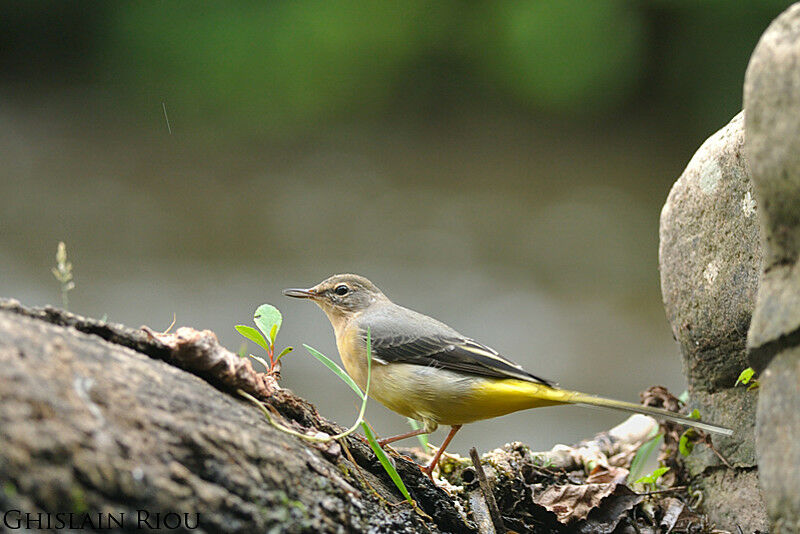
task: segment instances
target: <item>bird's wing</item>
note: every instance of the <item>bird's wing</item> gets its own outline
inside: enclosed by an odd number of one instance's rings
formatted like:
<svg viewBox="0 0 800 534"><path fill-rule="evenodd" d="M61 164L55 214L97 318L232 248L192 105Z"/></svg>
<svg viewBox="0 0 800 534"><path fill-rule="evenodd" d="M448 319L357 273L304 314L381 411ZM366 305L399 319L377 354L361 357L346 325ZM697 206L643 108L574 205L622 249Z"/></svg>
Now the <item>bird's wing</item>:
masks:
<svg viewBox="0 0 800 534"><path fill-rule="evenodd" d="M500 378L514 378L538 383L554 387L554 383L531 374L513 362L503 357L495 350L472 339L462 336L445 325L437 322L443 329L431 328L430 321L424 325L428 328L398 330L396 323L391 325L384 321L376 321L369 325L373 356L387 363L404 363L434 367L482 376ZM366 339L366 327L361 327L362 338Z"/></svg>

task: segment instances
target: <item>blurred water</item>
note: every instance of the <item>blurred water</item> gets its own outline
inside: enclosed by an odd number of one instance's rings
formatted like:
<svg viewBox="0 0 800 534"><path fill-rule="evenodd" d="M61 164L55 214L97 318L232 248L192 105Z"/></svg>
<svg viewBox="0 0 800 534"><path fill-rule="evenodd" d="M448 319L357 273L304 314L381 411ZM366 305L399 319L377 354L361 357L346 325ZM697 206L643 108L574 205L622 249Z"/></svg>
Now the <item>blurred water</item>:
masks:
<svg viewBox="0 0 800 534"><path fill-rule="evenodd" d="M335 272L356 272L373 279L395 302L431 315L492 346L532 371L568 387L634 401L646 387L662 383L678 393L684 388L678 353L664 318L658 283L658 214L669 187L691 154L674 147L666 134L642 125L598 125L593 131L476 113L423 125L399 119L389 124L346 125L290 146L214 139L213 134L183 128L179 117L173 117L171 137L160 122L143 131L98 112L65 111L59 102L36 108L10 105L0 109L0 267L0 293L33 306L59 302L58 288L50 273L58 240L66 240L77 287L71 295L72 311L128 324L166 328L176 312L177 324L211 329L234 351L241 342L232 325L250 322L252 311L264 301L277 305L285 315L278 345L307 343L331 356L336 354L332 331L321 311L309 303L284 299L279 291L285 287L310 285ZM485 450L518 439L538 449L587 437L622 420L614 413L559 406L469 425L457 437L452 450L464 452L471 444ZM284 359L283 385L315 403L323 414L346 425L356 416L356 402L350 390L301 349ZM406 430L404 419L373 403L367 417L383 435Z"/></svg>

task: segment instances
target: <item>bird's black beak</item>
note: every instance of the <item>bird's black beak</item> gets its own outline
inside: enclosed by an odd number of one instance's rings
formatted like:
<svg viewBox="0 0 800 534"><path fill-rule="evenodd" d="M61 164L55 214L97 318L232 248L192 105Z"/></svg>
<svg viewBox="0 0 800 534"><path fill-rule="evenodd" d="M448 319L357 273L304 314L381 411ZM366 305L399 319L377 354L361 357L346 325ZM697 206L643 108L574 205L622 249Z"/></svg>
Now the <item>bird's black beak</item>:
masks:
<svg viewBox="0 0 800 534"><path fill-rule="evenodd" d="M282 291L285 296L296 298L313 299L317 297L317 293L310 289L289 288Z"/></svg>

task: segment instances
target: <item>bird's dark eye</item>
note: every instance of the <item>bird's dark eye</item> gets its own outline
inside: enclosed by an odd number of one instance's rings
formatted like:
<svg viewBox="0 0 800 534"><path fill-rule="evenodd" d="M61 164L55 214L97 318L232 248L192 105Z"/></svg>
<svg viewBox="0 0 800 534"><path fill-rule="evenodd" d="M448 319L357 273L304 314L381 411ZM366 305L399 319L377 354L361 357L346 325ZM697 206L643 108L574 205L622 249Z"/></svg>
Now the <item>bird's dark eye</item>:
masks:
<svg viewBox="0 0 800 534"><path fill-rule="evenodd" d="M333 290L336 294L341 296L345 295L349 292L349 288L348 286L344 284L340 284Z"/></svg>

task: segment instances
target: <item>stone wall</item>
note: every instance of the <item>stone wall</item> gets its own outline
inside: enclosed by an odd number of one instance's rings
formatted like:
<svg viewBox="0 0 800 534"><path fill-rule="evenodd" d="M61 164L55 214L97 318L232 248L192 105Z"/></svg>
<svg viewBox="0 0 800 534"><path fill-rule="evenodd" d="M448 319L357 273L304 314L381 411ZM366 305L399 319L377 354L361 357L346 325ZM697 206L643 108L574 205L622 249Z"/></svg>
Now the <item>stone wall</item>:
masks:
<svg viewBox="0 0 800 534"><path fill-rule="evenodd" d="M713 439L719 455L707 447L700 447L685 461L693 483L704 491L705 511L721 528L783 532L800 532L800 403L800 142L800 4L795 4L773 22L762 37L751 58L745 82L744 110L701 146L671 190L662 212L660 231L660 260L662 291L667 316L680 347L690 394L690 408L698 408L705 419L730 426L736 432L729 438ZM736 377L750 365L761 373L759 390L735 386ZM726 457L727 467L718 456Z"/></svg>
<svg viewBox="0 0 800 534"><path fill-rule="evenodd" d="M747 133L746 152L750 161L757 200L764 260L757 300L748 337L749 358L752 366L762 372L756 431L760 483L774 532L800 532L800 381L800 236L800 4L795 4L776 19L762 36L752 56L745 79L744 104L747 111L745 129Z"/></svg>

